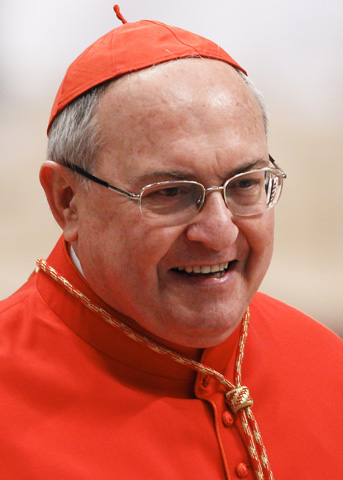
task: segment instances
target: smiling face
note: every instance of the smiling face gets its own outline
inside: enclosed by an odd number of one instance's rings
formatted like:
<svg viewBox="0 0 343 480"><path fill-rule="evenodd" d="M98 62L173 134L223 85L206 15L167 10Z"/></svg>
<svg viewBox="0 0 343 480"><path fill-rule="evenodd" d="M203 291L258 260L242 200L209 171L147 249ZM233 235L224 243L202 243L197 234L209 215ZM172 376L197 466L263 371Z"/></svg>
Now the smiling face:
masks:
<svg viewBox="0 0 343 480"><path fill-rule="evenodd" d="M269 211L254 217L233 216L225 206L221 191L208 193L203 209L187 224L165 227L151 225L142 219L136 202L93 183L78 198L78 225L77 240L73 243L88 282L95 292L112 307L130 317L142 327L164 340L186 347L206 347L216 345L225 339L238 324L265 274L272 255L273 233L273 212ZM261 111L251 91L233 68L219 61L199 59L187 59L164 64L123 77L112 84L101 99L98 115L104 139L96 160L96 175L121 188L137 194L147 184L166 180L185 179L196 180L206 187L219 186L235 172L268 164L268 150Z"/></svg>

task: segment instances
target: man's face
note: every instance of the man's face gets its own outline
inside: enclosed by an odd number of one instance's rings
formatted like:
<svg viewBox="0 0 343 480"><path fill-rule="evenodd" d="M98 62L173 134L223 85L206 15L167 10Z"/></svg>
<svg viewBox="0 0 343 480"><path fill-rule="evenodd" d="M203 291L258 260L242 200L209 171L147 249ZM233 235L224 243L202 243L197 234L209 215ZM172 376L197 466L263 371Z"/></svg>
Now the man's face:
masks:
<svg viewBox="0 0 343 480"><path fill-rule="evenodd" d="M221 191L209 193L204 206L189 224L169 227L152 226L141 218L138 203L93 183L79 198L78 238L74 245L86 277L93 290L112 307L130 317L142 327L162 339L185 347L208 347L222 342L238 324L265 274L271 259L273 239L273 211L251 217L236 217L225 207ZM136 195L146 184L178 178L196 180L206 187L219 186L236 170L268 165L268 152L261 111L251 92L234 69L218 60L187 59L173 62L123 77L110 86L101 100L98 115L104 140L96 161L95 175ZM213 266L228 263L228 268L224 276L188 273L177 269L188 267Z"/></svg>

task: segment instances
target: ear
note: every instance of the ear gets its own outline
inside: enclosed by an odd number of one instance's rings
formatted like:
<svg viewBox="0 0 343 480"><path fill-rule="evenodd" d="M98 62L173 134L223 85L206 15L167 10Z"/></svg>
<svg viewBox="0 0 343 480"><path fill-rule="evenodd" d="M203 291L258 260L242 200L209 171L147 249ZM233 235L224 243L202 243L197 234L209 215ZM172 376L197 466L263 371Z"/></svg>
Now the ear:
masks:
<svg viewBox="0 0 343 480"><path fill-rule="evenodd" d="M40 181L46 195L50 208L55 219L64 232L65 240L71 243L76 241L78 236L78 211L76 198L76 194L81 187L75 175L69 168L52 161L45 161L42 165L40 171Z"/></svg>

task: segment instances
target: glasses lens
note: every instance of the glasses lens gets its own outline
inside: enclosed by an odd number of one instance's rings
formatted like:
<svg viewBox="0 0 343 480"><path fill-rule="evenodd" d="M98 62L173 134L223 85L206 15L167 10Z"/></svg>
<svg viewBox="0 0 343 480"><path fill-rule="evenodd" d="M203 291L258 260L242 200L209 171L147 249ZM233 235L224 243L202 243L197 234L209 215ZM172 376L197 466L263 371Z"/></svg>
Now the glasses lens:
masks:
<svg viewBox="0 0 343 480"><path fill-rule="evenodd" d="M274 206L279 198L281 190L281 181L277 174L269 169L262 169L237 175L229 180L226 185L225 192L226 200L229 208L234 214L246 216L259 214Z"/></svg>
<svg viewBox="0 0 343 480"><path fill-rule="evenodd" d="M150 223L156 225L174 225L181 224L188 221L192 216L196 214L202 203L204 193L201 185L195 182L180 181L178 182L162 182L145 187L142 192L140 202L140 206L143 217Z"/></svg>
<svg viewBox="0 0 343 480"><path fill-rule="evenodd" d="M268 184L266 184L267 202L267 207L268 209L274 207L278 201L280 197L282 190L283 182L283 178L281 174L279 175L275 173L271 172L267 172L269 173Z"/></svg>

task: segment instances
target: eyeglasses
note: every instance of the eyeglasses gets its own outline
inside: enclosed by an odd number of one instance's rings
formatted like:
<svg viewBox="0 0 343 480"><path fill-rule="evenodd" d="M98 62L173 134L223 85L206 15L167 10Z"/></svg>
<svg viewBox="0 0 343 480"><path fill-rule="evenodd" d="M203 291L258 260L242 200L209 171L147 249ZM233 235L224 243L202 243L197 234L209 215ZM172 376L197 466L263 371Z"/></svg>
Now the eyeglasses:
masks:
<svg viewBox="0 0 343 480"><path fill-rule="evenodd" d="M269 155L273 167L266 167L252 170L238 174L228 179L222 186L205 188L202 184L195 181L166 181L150 184L143 187L139 194L130 193L120 188L116 187L84 170L75 164L65 164L67 167L90 180L104 186L113 191L138 202L142 216L148 223L157 226L172 226L186 224L194 218L204 205L206 194L216 191L221 191L226 207L236 216L251 216L258 215L274 207L278 201L282 192L283 180L286 176L285 172L278 166L273 158Z"/></svg>

